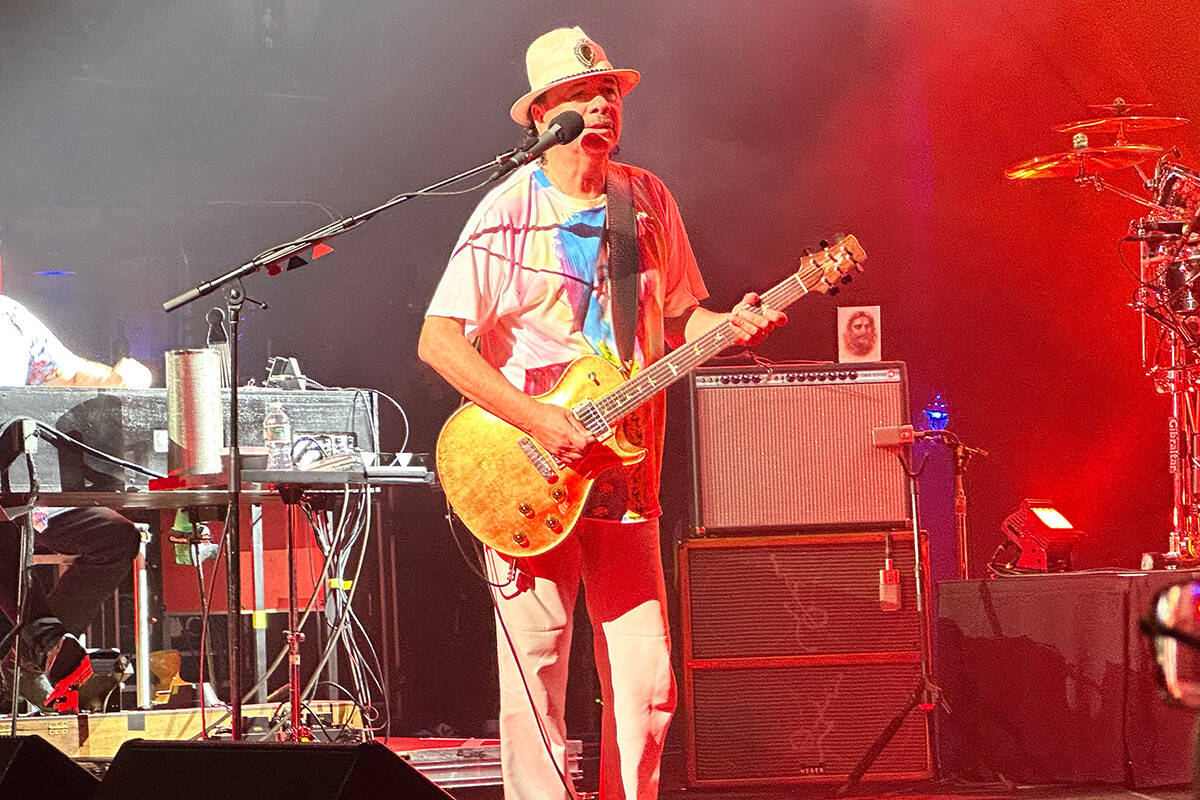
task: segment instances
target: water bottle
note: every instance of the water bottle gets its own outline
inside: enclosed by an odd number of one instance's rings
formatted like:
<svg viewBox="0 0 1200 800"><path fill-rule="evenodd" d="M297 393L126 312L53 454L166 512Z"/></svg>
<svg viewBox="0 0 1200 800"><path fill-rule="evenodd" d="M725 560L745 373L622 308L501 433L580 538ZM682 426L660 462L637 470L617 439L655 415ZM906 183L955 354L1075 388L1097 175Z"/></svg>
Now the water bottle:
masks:
<svg viewBox="0 0 1200 800"><path fill-rule="evenodd" d="M267 450L266 470L288 470L293 468L292 451L292 435L290 421L279 400L267 401L265 416L263 420L263 440Z"/></svg>

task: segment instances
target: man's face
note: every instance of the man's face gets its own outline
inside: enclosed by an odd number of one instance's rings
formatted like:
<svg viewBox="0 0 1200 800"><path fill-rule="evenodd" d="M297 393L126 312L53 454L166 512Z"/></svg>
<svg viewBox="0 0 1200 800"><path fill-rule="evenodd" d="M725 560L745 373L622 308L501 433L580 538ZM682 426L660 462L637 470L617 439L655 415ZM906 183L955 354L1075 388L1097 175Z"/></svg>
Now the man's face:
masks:
<svg viewBox="0 0 1200 800"><path fill-rule="evenodd" d="M531 115L539 133L544 132L552 120L560 113L570 110L578 111L584 119L585 127L583 134L567 146L580 148L591 153L608 154L617 144L620 138L622 101L618 82L612 74L586 77L548 90L531 108Z"/></svg>
<svg viewBox="0 0 1200 800"><path fill-rule="evenodd" d="M876 336L874 321L870 316L863 315L856 317L848 324L844 334L845 345L850 352L859 356L864 356L870 353L875 346Z"/></svg>

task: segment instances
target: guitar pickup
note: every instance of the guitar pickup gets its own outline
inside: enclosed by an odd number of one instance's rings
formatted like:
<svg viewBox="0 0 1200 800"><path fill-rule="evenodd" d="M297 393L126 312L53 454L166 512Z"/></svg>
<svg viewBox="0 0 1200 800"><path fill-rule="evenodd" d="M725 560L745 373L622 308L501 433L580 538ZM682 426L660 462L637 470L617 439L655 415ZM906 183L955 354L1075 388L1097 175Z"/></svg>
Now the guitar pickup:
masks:
<svg viewBox="0 0 1200 800"><path fill-rule="evenodd" d="M571 409L572 413L597 440L602 440L608 437L612 432L612 428L600 410L590 398L586 398Z"/></svg>
<svg viewBox="0 0 1200 800"><path fill-rule="evenodd" d="M531 438L526 436L519 439L518 444L522 451L545 480L552 483L558 480L558 474L550 460L534 442Z"/></svg>

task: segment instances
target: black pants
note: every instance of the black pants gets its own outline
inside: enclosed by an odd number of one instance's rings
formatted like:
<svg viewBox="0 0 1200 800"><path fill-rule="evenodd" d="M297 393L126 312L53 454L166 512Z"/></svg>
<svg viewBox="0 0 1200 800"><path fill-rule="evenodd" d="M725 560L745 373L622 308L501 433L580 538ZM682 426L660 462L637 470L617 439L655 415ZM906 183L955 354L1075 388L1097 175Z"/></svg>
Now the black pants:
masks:
<svg viewBox="0 0 1200 800"><path fill-rule="evenodd" d="M128 574L140 543L140 536L133 523L113 510L105 508L82 508L68 510L51 517L46 528L35 536L35 552L67 554L77 556L47 593L36 579L30 583L25 615L27 621L56 618L69 633L78 634L85 630L101 604ZM16 615L17 579L20 559L19 526L11 522L0 522L0 610L13 621Z"/></svg>

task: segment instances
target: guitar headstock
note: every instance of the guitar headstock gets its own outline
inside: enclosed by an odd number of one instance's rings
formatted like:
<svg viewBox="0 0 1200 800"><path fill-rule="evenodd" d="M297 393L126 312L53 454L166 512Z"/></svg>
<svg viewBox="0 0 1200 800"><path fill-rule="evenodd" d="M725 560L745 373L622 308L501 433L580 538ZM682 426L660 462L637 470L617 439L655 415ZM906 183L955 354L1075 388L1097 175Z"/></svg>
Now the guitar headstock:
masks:
<svg viewBox="0 0 1200 800"><path fill-rule="evenodd" d="M832 244L821 242L822 250L801 256L796 275L808 290L836 294L840 285L850 283L855 273L863 271L863 263L866 259L866 253L853 235L836 237Z"/></svg>

